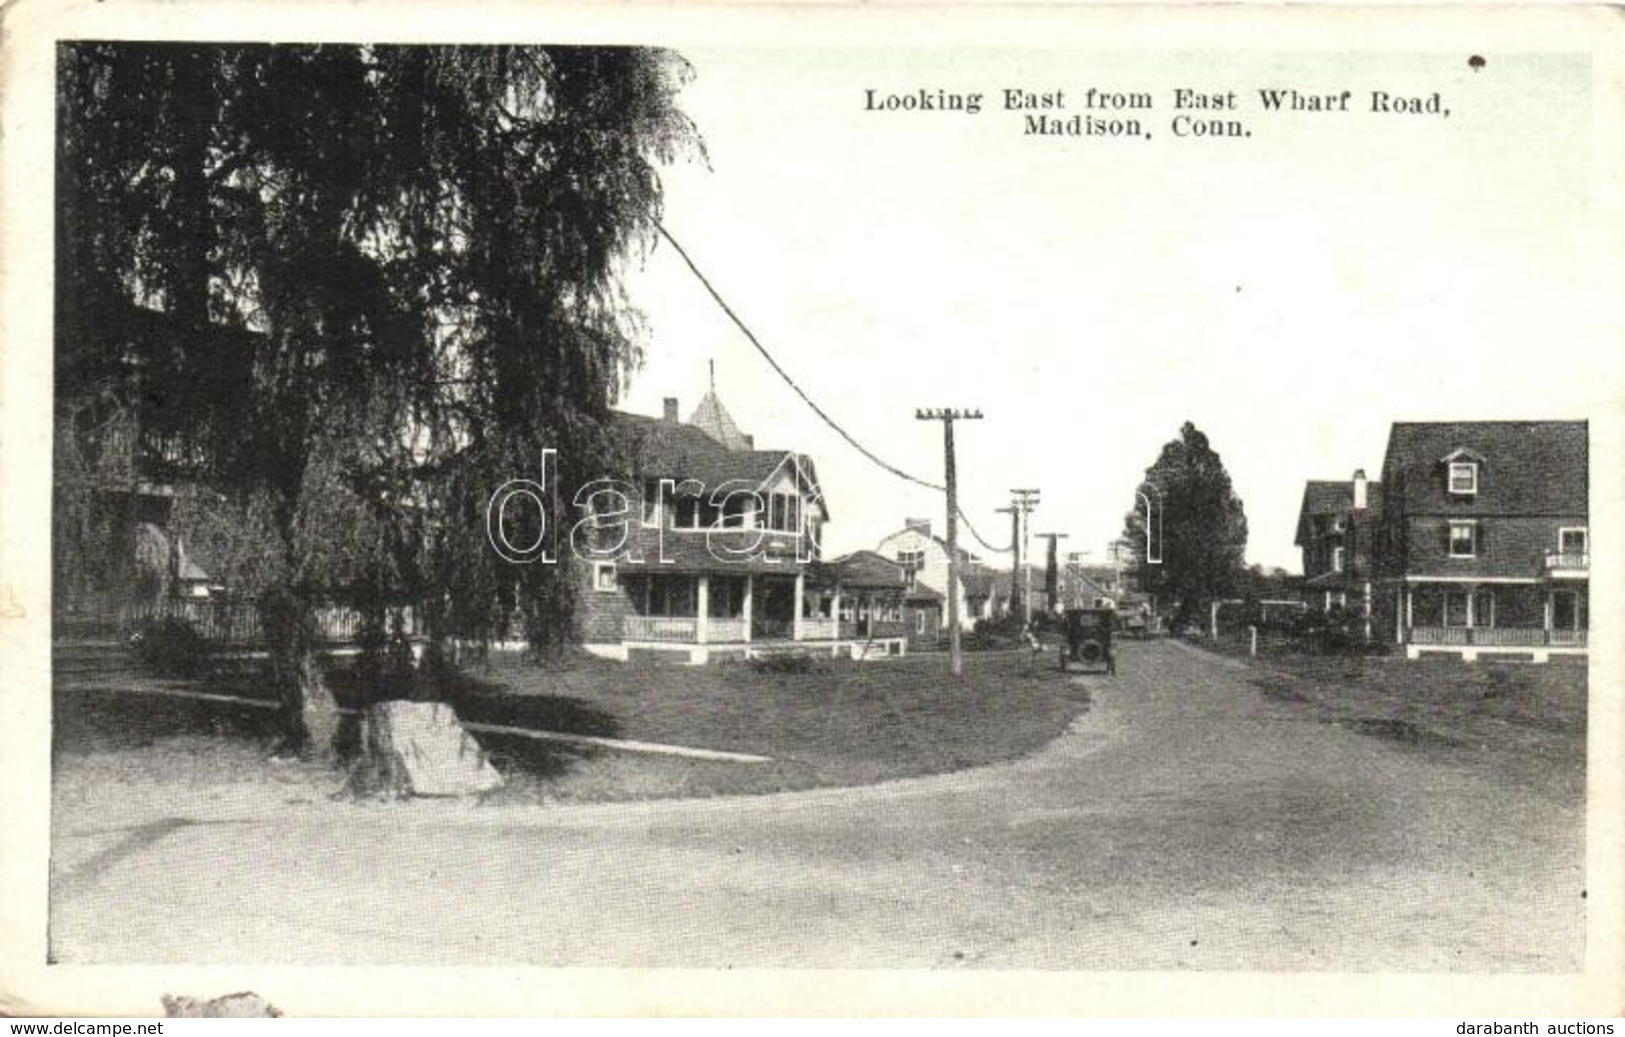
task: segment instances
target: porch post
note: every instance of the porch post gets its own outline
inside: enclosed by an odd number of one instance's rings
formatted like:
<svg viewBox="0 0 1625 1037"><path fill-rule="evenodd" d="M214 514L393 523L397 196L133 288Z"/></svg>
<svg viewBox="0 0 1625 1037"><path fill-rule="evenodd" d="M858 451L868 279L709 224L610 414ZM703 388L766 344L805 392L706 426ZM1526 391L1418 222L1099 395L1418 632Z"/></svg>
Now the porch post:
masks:
<svg viewBox="0 0 1625 1037"><path fill-rule="evenodd" d="M841 592L838 584L833 593L831 604L831 619L833 623L837 639L839 639L840 631L841 597Z"/></svg>
<svg viewBox="0 0 1625 1037"><path fill-rule="evenodd" d="M752 639L753 580L753 574L747 573L745 581L742 605L742 616L744 624L744 639L748 644Z"/></svg>
<svg viewBox="0 0 1625 1037"><path fill-rule="evenodd" d="M795 578L794 589L792 635L792 639L798 641L803 638L803 619L805 584L805 572L798 569Z"/></svg>
<svg viewBox="0 0 1625 1037"><path fill-rule="evenodd" d="M708 644L709 628L709 574L701 573L697 579L696 622L696 641L700 644Z"/></svg>
<svg viewBox="0 0 1625 1037"><path fill-rule="evenodd" d="M1405 599L1404 614L1405 625L1408 629L1414 627L1414 590L1407 585L1404 592Z"/></svg>
<svg viewBox="0 0 1625 1037"><path fill-rule="evenodd" d="M1365 641L1370 642L1373 637L1373 626L1372 622L1373 608L1373 588L1370 581L1366 581L1363 587L1363 632Z"/></svg>

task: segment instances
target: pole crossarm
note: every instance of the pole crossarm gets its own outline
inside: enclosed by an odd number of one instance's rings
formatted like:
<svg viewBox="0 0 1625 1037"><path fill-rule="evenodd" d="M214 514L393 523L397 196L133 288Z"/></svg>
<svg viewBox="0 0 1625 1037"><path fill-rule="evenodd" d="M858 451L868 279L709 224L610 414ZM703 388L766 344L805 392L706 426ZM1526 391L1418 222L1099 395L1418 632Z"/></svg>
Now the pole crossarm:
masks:
<svg viewBox="0 0 1625 1037"><path fill-rule="evenodd" d="M1011 488L1010 493L1016 531L1017 556L1013 567L1012 582L1020 581L1022 609L1025 623L1030 624L1032 620L1031 597L1030 524L1027 517L1039 505L1041 491L1037 488Z"/></svg>

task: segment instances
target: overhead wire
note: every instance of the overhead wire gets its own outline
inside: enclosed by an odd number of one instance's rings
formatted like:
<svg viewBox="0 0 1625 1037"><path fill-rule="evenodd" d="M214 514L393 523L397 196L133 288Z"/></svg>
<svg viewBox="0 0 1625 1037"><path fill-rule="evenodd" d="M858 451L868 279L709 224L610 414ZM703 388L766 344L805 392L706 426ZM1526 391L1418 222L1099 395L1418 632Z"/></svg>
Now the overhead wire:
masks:
<svg viewBox="0 0 1625 1037"><path fill-rule="evenodd" d="M694 276L732 323L793 392L828 426L869 461L895 477L933 491L946 492L945 486L915 476L883 459L853 436L811 398L778 362L700 269L693 259L663 224L657 221L655 226L660 236L670 244ZM971 535L985 550L997 553L1009 553L1013 548L992 546L980 535L956 501L955 513Z"/></svg>

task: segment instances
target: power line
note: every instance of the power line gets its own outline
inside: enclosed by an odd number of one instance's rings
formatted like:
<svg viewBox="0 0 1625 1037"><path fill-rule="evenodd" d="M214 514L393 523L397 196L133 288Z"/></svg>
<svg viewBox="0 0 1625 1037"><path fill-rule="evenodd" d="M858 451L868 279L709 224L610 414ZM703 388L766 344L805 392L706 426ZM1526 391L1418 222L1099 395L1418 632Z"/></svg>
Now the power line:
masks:
<svg viewBox="0 0 1625 1037"><path fill-rule="evenodd" d="M956 508L959 518L965 525L967 530L971 535L985 550L996 553L1007 554L1011 552L1011 547L1001 547L990 544L979 534L962 509Z"/></svg>
<svg viewBox="0 0 1625 1037"><path fill-rule="evenodd" d="M661 222L654 224L660 235L673 247L681 259L723 312L780 377L812 411L859 453L879 467L900 479L937 492L946 492L946 487L917 477L884 460L862 444L811 399L807 394L783 368L700 270L692 258ZM963 511L956 506L954 510L972 537L986 550L998 553L1008 553L1008 548L995 547L982 538Z"/></svg>
<svg viewBox="0 0 1625 1037"><path fill-rule="evenodd" d="M809 408L853 447L878 466L904 480L938 492L944 492L946 487L916 477L882 459L859 442L812 400L777 362L743 321L727 303L700 270L689 255L662 224L656 223L656 229L670 243L691 271L722 310L775 371Z"/></svg>

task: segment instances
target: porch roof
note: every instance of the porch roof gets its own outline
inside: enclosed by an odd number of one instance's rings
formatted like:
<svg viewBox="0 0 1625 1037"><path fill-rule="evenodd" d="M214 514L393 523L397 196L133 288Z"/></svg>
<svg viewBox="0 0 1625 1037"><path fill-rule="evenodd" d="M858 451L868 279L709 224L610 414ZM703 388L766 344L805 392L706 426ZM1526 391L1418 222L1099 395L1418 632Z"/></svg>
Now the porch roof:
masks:
<svg viewBox="0 0 1625 1037"><path fill-rule="evenodd" d="M759 530L715 530L708 532L665 531L663 539L642 535L648 531L639 530L625 556L616 560L617 568L630 573L656 573L777 574L791 576L811 568L813 563L798 561L796 540L792 537ZM744 554L754 544L757 549Z"/></svg>
<svg viewBox="0 0 1625 1037"><path fill-rule="evenodd" d="M861 550L841 557L818 567L816 575L820 584L854 590L876 590L902 592L906 587L906 580L901 566L874 551Z"/></svg>

